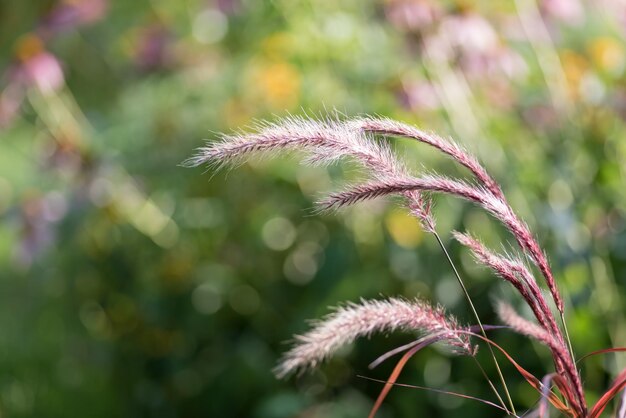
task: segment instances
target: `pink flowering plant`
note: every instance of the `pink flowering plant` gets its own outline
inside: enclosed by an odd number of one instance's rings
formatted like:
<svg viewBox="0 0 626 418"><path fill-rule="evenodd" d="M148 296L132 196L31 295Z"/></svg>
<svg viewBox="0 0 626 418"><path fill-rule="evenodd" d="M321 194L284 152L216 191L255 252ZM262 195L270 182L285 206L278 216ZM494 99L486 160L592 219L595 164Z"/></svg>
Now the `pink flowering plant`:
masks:
<svg viewBox="0 0 626 418"><path fill-rule="evenodd" d="M277 123L260 123L255 132L226 135L202 148L186 163L192 166L207 164L218 167L240 163L253 156L274 156L282 151L303 154L305 163L321 165L349 159L362 168L365 179L327 196L318 203L321 210L333 210L388 195L401 195L406 208L426 232L433 235L454 272L476 321L476 325L462 326L440 306L433 306L425 300L394 298L348 303L315 323L307 333L298 336L274 371L281 378L316 366L343 346L358 338L378 332L403 331L418 332L418 339L388 352L372 363L372 368L395 355L403 354L385 383L370 413L370 417L374 416L408 360L420 350L434 343L447 345L452 353L471 357L481 370L495 396L494 401L451 392L446 393L483 402L512 416L520 417L529 413L546 418L553 409L562 415L578 418L598 418L613 398L626 387L626 369L620 372L602 396L592 405L588 404L578 363L568 333L564 304L546 255L524 221L517 216L499 185L470 153L453 141L386 118L365 117L345 120L334 117L323 120L289 117ZM497 312L504 326L483 325L466 288L436 229L436 222L431 209L431 198L439 192L473 202L503 224L517 242L518 250L515 254L502 254L489 249L477 238L466 232L453 232L454 238L472 253L477 262L487 267L513 287L532 313L532 319L522 317L505 301L497 301ZM392 151L388 144L376 137L402 137L430 145L471 172L470 180L451 178L435 173L416 177ZM507 328L543 344L550 353L554 369L543 376L535 376L522 367L514 357L489 338L487 332L498 328ZM523 414L516 410L496 355L509 361L526 381L536 390L540 400L536 408ZM493 384L475 357L478 343L484 344L495 364L500 384ZM588 355L626 350L622 348L608 348ZM616 416L626 418L623 399Z"/></svg>

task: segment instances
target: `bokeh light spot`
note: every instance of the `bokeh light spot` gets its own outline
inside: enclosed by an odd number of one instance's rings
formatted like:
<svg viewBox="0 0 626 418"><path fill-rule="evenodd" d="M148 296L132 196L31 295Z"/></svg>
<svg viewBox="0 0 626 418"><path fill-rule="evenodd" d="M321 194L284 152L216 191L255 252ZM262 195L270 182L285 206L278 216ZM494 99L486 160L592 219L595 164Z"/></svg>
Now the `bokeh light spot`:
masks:
<svg viewBox="0 0 626 418"><path fill-rule="evenodd" d="M460 287L458 283L455 279L451 278L443 278L438 281L436 285L435 292L437 299L445 306L450 307L454 307L460 300L462 295Z"/></svg>
<svg viewBox="0 0 626 418"><path fill-rule="evenodd" d="M287 219L280 217L275 217L266 222L262 229L262 238L267 247L273 250L278 251L285 250L291 246L295 240L296 236L296 230L292 223Z"/></svg>
<svg viewBox="0 0 626 418"><path fill-rule="evenodd" d="M191 296L193 306L199 313L206 314L212 314L218 311L222 305L222 298L220 293L212 283L203 283L195 288Z"/></svg>
<svg viewBox="0 0 626 418"><path fill-rule="evenodd" d="M317 272L319 267L319 260L322 250L320 246L313 242L307 242L298 246L287 258L284 265L284 274L288 280L295 284L302 285L311 281Z"/></svg>
<svg viewBox="0 0 626 418"><path fill-rule="evenodd" d="M210 44L218 42L225 36L228 30L228 21L226 16L218 10L212 9L206 9L198 14L195 18L192 25L192 32L195 39L199 42L206 44Z"/></svg>
<svg viewBox="0 0 626 418"><path fill-rule="evenodd" d="M424 367L424 380L427 386L432 387L439 387L448 381L451 371L450 361L448 359L439 357L431 357L426 363Z"/></svg>
<svg viewBox="0 0 626 418"><path fill-rule="evenodd" d="M239 285L231 290L229 297L229 303L234 311L242 315L250 315L255 313L260 307L261 301L257 291L249 285Z"/></svg>
<svg viewBox="0 0 626 418"><path fill-rule="evenodd" d="M399 245L405 248L411 249L419 245L423 237L423 232L417 220L405 212L404 211L394 210L388 214L385 220L385 224L393 240Z"/></svg>
<svg viewBox="0 0 626 418"><path fill-rule="evenodd" d="M552 183L549 190L548 194L548 198L549 202L553 209L560 211L567 209L571 205L573 201L573 195L571 190L567 183L560 179Z"/></svg>

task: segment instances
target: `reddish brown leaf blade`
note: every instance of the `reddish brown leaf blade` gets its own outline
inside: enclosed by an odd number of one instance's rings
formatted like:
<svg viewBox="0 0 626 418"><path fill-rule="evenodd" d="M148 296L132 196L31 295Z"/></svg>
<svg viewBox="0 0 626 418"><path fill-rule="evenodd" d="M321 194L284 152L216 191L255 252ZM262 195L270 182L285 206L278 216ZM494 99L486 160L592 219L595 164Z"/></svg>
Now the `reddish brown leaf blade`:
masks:
<svg viewBox="0 0 626 418"><path fill-rule="evenodd" d="M503 411L508 412L503 407L485 399L480 398L465 394L443 390L414 385L400 383L394 382L393 386L405 387L408 388L424 390L432 392L444 394L477 401L485 404L499 409ZM359 377L376 382L383 383L389 383L386 381L372 378L364 376L359 376Z"/></svg>
<svg viewBox="0 0 626 418"><path fill-rule="evenodd" d="M555 384L566 399L570 400L575 399L575 395L572 390L570 386L565 380L562 376L556 375L555 374L554 380L553 378ZM552 395L554 395L553 392ZM569 402L572 403L572 401Z"/></svg>
<svg viewBox="0 0 626 418"><path fill-rule="evenodd" d="M419 344L421 345L417 345L405 353L398 362L394 368L392 372L380 393L377 399L368 416L368 418L374 418L379 408L396 381L408 360L422 348L426 345Z"/></svg>
<svg viewBox="0 0 626 418"><path fill-rule="evenodd" d="M373 369L389 358L393 356L409 349L419 344L421 340L417 340L396 348L387 352L380 356L375 360L368 366L369 369Z"/></svg>
<svg viewBox="0 0 626 418"><path fill-rule="evenodd" d="M626 347L618 347L614 348L610 348L594 351L585 355L580 358L579 358L577 362L579 362L589 357L601 354L611 353L612 352L626 352Z"/></svg>
<svg viewBox="0 0 626 418"><path fill-rule="evenodd" d="M599 417L604 410L606 406L619 392L622 389L626 386L626 369L623 369L617 377L612 385L598 401L594 406L591 411L589 415L590 418L595 418Z"/></svg>
<svg viewBox="0 0 626 418"><path fill-rule="evenodd" d="M481 339L497 348L518 371L533 388L541 394L542 392L541 388L542 388L541 382L533 375L516 362L503 348L493 341L478 334L469 332L467 333ZM549 400L554 407L568 415L572 416L573 412L571 408L567 407L563 403L554 393L550 392L549 396Z"/></svg>
<svg viewBox="0 0 626 418"><path fill-rule="evenodd" d="M370 369L374 369L383 362L397 354L407 350L420 343L424 339L422 338L396 348L387 352L380 356L375 360L368 366ZM508 326L492 325L487 325L483 324L483 329L486 331L504 329L508 329ZM470 327L469 326L469 330L476 333L480 331L481 329L479 325L474 325Z"/></svg>
<svg viewBox="0 0 626 418"><path fill-rule="evenodd" d="M419 351L424 348L445 338L446 333L440 333L435 335L427 336L408 345L413 347L403 355L396 365L385 385L381 391L370 413L368 418L373 418L392 387L396 381L405 365L408 360Z"/></svg>

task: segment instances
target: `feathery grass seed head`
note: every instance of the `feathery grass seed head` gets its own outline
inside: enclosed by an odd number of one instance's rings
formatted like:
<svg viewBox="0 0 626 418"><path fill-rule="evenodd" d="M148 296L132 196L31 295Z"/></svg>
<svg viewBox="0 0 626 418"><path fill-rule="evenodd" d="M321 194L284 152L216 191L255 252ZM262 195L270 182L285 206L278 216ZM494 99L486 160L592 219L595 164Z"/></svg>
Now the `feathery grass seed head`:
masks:
<svg viewBox="0 0 626 418"><path fill-rule="evenodd" d="M285 355L275 371L278 377L283 377L295 371L314 367L342 347L359 337L368 336L375 332L408 331L431 335L440 333L443 342L460 354L473 355L474 351L467 335L457 332L466 329L459 326L456 320L450 316L440 307L433 307L420 299L410 300L395 298L383 300L362 300L359 304L353 303L340 307L323 319L315 323L312 329L306 333L295 338L295 344Z"/></svg>

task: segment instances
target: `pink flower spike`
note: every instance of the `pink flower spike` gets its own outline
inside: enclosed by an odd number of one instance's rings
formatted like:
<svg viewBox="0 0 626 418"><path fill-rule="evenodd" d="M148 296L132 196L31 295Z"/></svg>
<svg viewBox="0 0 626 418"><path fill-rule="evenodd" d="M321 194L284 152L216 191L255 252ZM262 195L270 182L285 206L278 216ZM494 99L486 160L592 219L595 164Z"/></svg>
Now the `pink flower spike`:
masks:
<svg viewBox="0 0 626 418"><path fill-rule="evenodd" d="M498 302L498 314L502 321L518 332L531 338L548 346L552 353L554 358L559 360L563 364L565 374L575 391L578 405L573 405L578 409L582 416L586 416L584 412L587 408L581 381L579 374L574 363L566 348L556 340L550 332L527 320L518 315L511 306L503 302Z"/></svg>
<svg viewBox="0 0 626 418"><path fill-rule="evenodd" d="M314 367L340 348L362 336L369 336L375 332L387 332L399 330L417 332L427 335L442 334L442 340L456 351L466 355L473 355L474 349L466 336L458 331L463 330L452 316L447 316L441 307L434 308L423 301L416 299L411 301L397 298L384 300L363 300L358 304L351 303L338 309L319 322L315 323L313 328L305 334L296 337L295 344L286 354L276 370L277 377L283 377L295 371Z"/></svg>
<svg viewBox="0 0 626 418"><path fill-rule="evenodd" d="M186 166L196 166L206 163L221 166L242 161L254 154L272 156L282 152L301 152L305 154L304 162L313 165L323 165L346 159L355 162L363 168L366 175L375 180L409 178L406 167L394 155L388 145L375 141L364 133L353 129L350 124L331 118L324 120L307 119L293 116L276 123L261 123L256 126L257 133L243 133L222 136L222 140L200 148L198 154L185 162ZM407 198L411 213L416 216L427 231L434 231L435 223L429 209L428 203L418 191L407 190L403 195Z"/></svg>

